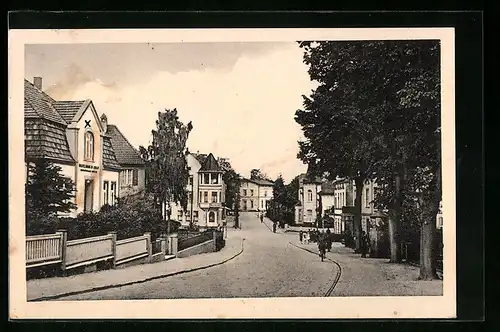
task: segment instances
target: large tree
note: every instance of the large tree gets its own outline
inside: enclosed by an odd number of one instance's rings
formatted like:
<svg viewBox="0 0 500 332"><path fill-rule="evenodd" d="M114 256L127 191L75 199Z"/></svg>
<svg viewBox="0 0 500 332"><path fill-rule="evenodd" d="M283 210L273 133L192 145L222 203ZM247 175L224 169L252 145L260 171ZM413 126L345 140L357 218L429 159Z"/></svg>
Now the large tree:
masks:
<svg viewBox="0 0 500 332"><path fill-rule="evenodd" d="M29 235L45 229L45 225L39 225L45 217L56 216L60 213L68 213L77 207L73 202L75 187L74 182L69 178L63 175L61 167L45 159L37 159L29 161L27 182L25 186L26 214L26 230Z"/></svg>
<svg viewBox="0 0 500 332"><path fill-rule="evenodd" d="M168 232L170 232L170 212L169 203L174 202L179 203L184 210L187 210L188 193L186 189L189 179L189 173L186 155L186 144L189 134L193 127L191 121L187 125L178 119L177 108L172 110L167 109L163 112L159 112L156 122L156 129L152 131L152 143L147 149L141 148L141 154L145 155L149 172L147 185L149 189L159 201L164 208L163 215L167 220L168 224Z"/></svg>
<svg viewBox="0 0 500 332"><path fill-rule="evenodd" d="M264 173L259 169L252 169L250 173L250 179L255 180L263 180L272 181L268 175Z"/></svg>
<svg viewBox="0 0 500 332"><path fill-rule="evenodd" d="M403 213L406 185L409 176L415 176L415 169L427 170L426 183L420 197L432 203L422 227L422 260L429 262L433 261L425 258L431 246L425 243L432 242L432 224L428 224L438 207L440 194L439 71L439 44L435 41L372 41L366 42L338 42L300 43L305 50L304 61L310 65L310 77L319 82L319 86L304 103L305 111L297 111L297 120L303 127L306 139L301 145L300 158L312 164L318 169L331 175L354 178L356 185L356 215L355 230L359 239L358 214L360 210L360 197L363 180L375 177L383 190L389 188L392 192L385 204L389 211L389 227L391 247L391 261L400 262L399 231ZM421 267L422 278L432 278L432 272L424 274L425 267Z"/></svg>
<svg viewBox="0 0 500 332"><path fill-rule="evenodd" d="M378 160L377 149L379 139L379 129L374 125L378 114L372 111L371 106L376 103L373 93L375 76L380 74L373 70L374 64L381 55L377 51L367 55L367 48L363 48L359 42L300 42L300 47L304 48L304 62L308 65L310 78L319 84L310 96L304 96L304 109L296 112L296 122L302 126L305 140L299 142L300 151L298 157L309 165L309 171L315 175L325 175L330 181L340 177L354 180L356 188L354 226L356 251L360 250L361 228L361 199L363 184L373 176L375 164Z"/></svg>

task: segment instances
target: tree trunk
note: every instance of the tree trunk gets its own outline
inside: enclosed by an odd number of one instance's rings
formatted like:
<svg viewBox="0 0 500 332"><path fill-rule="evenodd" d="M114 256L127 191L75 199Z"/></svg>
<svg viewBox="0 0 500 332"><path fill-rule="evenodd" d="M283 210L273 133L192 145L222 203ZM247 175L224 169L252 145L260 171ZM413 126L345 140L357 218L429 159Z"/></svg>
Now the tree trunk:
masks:
<svg viewBox="0 0 500 332"><path fill-rule="evenodd" d="M354 235L355 239L355 252L358 253L360 252L361 236L361 213L362 195L363 187L365 179L362 177L356 177L355 180L356 193L353 226Z"/></svg>
<svg viewBox="0 0 500 332"><path fill-rule="evenodd" d="M403 201L402 193L403 181L401 172L395 175L395 202L389 214L389 230L390 252L390 263L401 263L401 249L400 236L399 232L401 219L402 205L402 199Z"/></svg>
<svg viewBox="0 0 500 332"><path fill-rule="evenodd" d="M436 271L436 240L435 242L436 232L436 216L439 210L439 202L441 199L441 173L439 168L436 172L436 181L434 189L428 201L423 200L424 204L422 207L423 215L421 228L420 251L420 271L419 280L431 280L438 279Z"/></svg>

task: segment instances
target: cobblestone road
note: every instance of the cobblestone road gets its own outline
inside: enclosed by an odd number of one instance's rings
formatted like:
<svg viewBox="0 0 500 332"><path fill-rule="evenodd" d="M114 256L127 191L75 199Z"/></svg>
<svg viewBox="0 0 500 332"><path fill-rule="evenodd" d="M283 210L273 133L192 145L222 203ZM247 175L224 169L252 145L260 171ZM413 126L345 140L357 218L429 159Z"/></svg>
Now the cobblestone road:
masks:
<svg viewBox="0 0 500 332"><path fill-rule="evenodd" d="M272 233L266 226L259 221L255 213L244 213L241 218L243 230L234 230L245 237L244 252L234 259L222 265L197 272L150 281L145 283L66 297L62 300L146 299L189 298L277 297L314 296L323 296L333 282L337 272L336 266L328 262L321 262L320 258L297 248L289 244L290 237Z"/></svg>

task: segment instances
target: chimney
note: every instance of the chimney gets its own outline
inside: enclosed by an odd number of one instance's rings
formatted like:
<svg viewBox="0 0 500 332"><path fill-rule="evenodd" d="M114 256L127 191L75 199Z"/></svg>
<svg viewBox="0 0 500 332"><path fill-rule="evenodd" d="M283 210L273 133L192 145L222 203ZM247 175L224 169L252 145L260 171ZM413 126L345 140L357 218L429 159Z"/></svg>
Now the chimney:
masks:
<svg viewBox="0 0 500 332"><path fill-rule="evenodd" d="M107 126L108 122L107 120L107 116L103 113L101 117L102 118L100 118L104 133L108 132L107 131Z"/></svg>
<svg viewBox="0 0 500 332"><path fill-rule="evenodd" d="M35 87L39 89L40 90L42 90L42 77L34 77L34 81L33 82Z"/></svg>

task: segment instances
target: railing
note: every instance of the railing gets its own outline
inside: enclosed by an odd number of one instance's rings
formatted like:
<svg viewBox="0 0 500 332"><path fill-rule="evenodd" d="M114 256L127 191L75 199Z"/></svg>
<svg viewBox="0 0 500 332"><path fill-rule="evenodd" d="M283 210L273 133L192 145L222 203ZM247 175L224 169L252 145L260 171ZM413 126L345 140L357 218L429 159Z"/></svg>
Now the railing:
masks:
<svg viewBox="0 0 500 332"><path fill-rule="evenodd" d="M199 235L194 237L183 239L179 239L178 244L178 250L180 251L208 241L213 240L213 233L209 231L207 232L202 233Z"/></svg>
<svg viewBox="0 0 500 332"><path fill-rule="evenodd" d="M63 233L56 233L56 234L29 236L26 239L26 267L32 267L53 264L62 262L63 258L63 253L62 249L63 245Z"/></svg>
<svg viewBox="0 0 500 332"><path fill-rule="evenodd" d="M148 234L140 236L117 241L116 244L116 265L117 265L133 260L148 256L149 254L149 243L150 239Z"/></svg>
<svg viewBox="0 0 500 332"><path fill-rule="evenodd" d="M65 269L70 269L76 267L114 258L114 242L113 235L109 234L109 235L80 239L67 242L65 265Z"/></svg>

